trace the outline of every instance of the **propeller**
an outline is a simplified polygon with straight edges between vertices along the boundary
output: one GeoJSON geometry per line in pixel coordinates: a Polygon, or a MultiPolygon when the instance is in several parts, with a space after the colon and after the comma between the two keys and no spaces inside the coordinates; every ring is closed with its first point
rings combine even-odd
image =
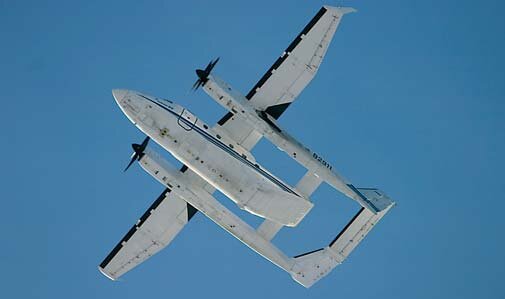
{"type": "Polygon", "coordinates": [[[134,151],[134,152],[129,163],[125,169],[124,170],[125,173],[131,165],[136,161],[134,160],[140,160],[144,154],[144,151],[146,148],[150,139],[150,137],[146,137],[142,143],[140,144],[133,144],[131,145],[134,151]]]}
{"type": "Polygon", "coordinates": [[[192,90],[196,91],[199,87],[204,85],[208,80],[208,76],[209,76],[212,70],[219,60],[219,56],[217,59],[213,61],[211,60],[204,70],[200,69],[196,69],[196,73],[199,79],[193,84],[192,90]]]}

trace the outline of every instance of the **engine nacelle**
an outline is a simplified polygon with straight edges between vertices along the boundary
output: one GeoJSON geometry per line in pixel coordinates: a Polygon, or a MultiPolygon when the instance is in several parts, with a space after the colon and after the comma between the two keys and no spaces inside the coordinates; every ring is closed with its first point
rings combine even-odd
{"type": "Polygon", "coordinates": [[[172,190],[180,185],[180,183],[178,183],[181,172],[177,169],[171,165],[160,155],[156,152],[148,148],[146,148],[143,153],[142,157],[139,162],[142,168],[162,184],[172,190]]]}
{"type": "Polygon", "coordinates": [[[238,91],[234,89],[225,81],[213,75],[209,75],[208,80],[203,87],[206,93],[222,106],[235,115],[239,115],[257,131],[263,135],[271,135],[274,130],[281,132],[274,118],[269,117],[264,111],[257,111],[257,107],[252,106],[245,96],[238,91]]]}

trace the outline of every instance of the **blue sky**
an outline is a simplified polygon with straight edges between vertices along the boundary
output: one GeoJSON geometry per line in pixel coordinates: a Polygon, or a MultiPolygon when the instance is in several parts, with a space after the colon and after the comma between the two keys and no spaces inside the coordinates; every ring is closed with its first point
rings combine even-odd
{"type": "MultiPolygon", "coordinates": [[[[0,1],[0,72],[3,123],[1,153],[3,168],[1,175],[3,243],[0,250],[2,297],[33,298],[151,298],[157,297],[258,298],[504,298],[505,265],[503,228],[505,127],[505,22],[503,1],[328,1],[357,8],[360,12],[345,16],[316,78],[280,119],[281,125],[328,160],[357,186],[382,188],[399,204],[375,229],[346,262],[308,291],[301,287],[285,273],[263,259],[199,214],[168,248],[116,282],[109,281],[98,272],[97,265],[164,188],[135,166],[127,174],[122,173],[131,153],[130,144],[145,137],[123,115],[112,98],[111,88],[128,88],[175,100],[211,124],[221,117],[225,111],[202,92],[189,92],[196,77],[193,69],[204,66],[211,58],[222,57],[214,72],[246,93],[324,3],[320,1],[216,1],[163,1],[0,1]]],[[[292,256],[328,244],[357,209],[357,205],[325,186],[314,194],[315,209],[298,228],[283,230],[274,242],[292,256]]],[[[254,152],[261,163],[293,184],[304,171],[264,141],[254,152]]],[[[220,195],[220,199],[253,224],[260,223],[256,217],[243,214],[220,195]]]]}

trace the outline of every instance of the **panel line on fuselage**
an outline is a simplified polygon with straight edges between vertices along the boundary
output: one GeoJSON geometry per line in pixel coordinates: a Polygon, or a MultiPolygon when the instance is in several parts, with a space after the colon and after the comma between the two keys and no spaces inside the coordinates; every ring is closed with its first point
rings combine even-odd
{"type": "Polygon", "coordinates": [[[208,133],[203,130],[194,123],[190,122],[180,115],[176,113],[167,107],[162,103],[153,100],[143,95],[138,95],[150,101],[173,115],[177,117],[181,120],[186,124],[192,127],[197,132],[209,141],[229,154],[236,159],[247,165],[285,191],[293,194],[299,197],[299,195],[287,186],[265,171],[240,155],[240,154],[231,149],[220,141],[208,133]]]}

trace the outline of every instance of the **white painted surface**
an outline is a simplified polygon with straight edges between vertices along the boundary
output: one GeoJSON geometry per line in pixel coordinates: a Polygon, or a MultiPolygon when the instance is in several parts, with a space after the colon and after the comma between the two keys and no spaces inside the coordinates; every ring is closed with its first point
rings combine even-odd
{"type": "Polygon", "coordinates": [[[151,215],[141,226],[136,229],[134,233],[126,242],[122,242],[122,247],[104,268],[99,267],[100,271],[109,278],[115,280],[153,255],[168,245],[182,229],[187,222],[187,213],[186,202],[174,194],[169,194],[157,208],[151,211],[151,215]]]}
{"type": "Polygon", "coordinates": [[[309,287],[326,275],[344,260],[394,204],[381,190],[366,188],[356,188],[334,171],[333,167],[284,131],[278,132],[275,119],[268,118],[269,125],[256,112],[273,105],[292,102],[315,75],[342,16],[353,9],[325,7],[327,10],[309,32],[302,36],[300,43],[289,53],[282,53],[284,61],[256,92],[250,101],[222,80],[212,75],[203,89],[217,101],[235,114],[225,125],[211,128],[186,109],[172,102],[126,90],[113,90],[114,97],[127,117],[141,130],[190,168],[184,174],[169,165],[161,156],[149,149],[145,150],[140,162],[141,166],[162,184],[172,190],[169,197],[162,201],[143,223],[137,223],[131,237],[120,244],[121,248],[101,271],[109,278],[116,279],[168,245],[188,221],[188,203],[195,207],[213,221],[259,254],[289,273],[294,279],[305,287],[309,287]],[[308,199],[323,180],[361,204],[364,208],[332,243],[320,250],[292,258],[287,256],[270,241],[284,225],[296,226],[310,210],[313,205],[308,199]],[[266,136],[274,144],[309,170],[294,188],[274,176],[257,163],[250,151],[262,136],[266,136]],[[258,229],[254,229],[218,202],[211,194],[218,188],[241,208],[266,219],[258,229]]]}

